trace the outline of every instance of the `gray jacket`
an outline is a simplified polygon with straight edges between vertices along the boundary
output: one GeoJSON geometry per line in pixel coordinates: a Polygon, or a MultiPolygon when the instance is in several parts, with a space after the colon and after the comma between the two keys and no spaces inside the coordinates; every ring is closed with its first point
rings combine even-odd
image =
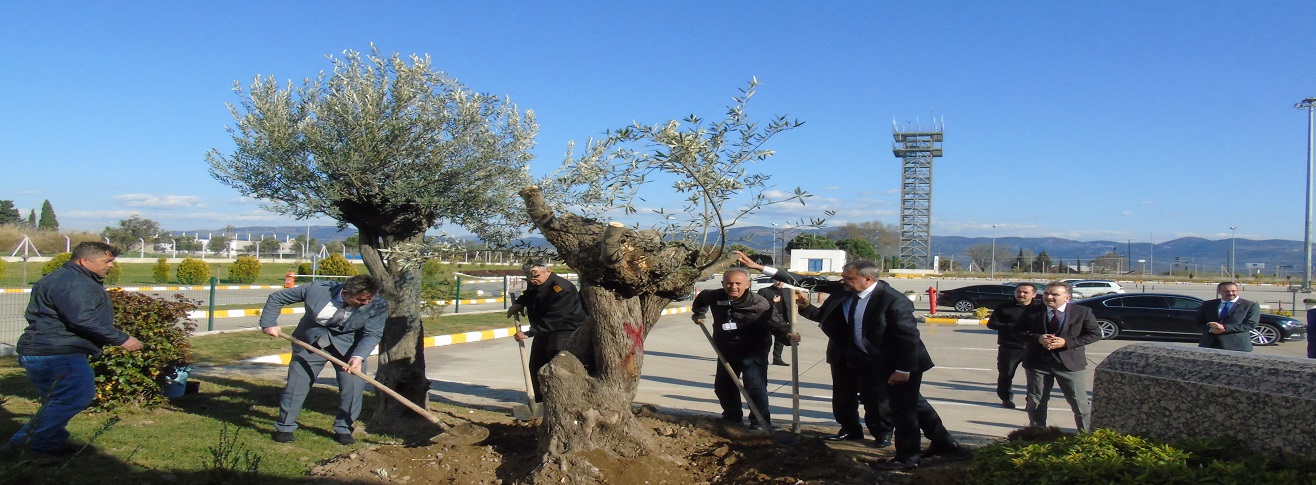
{"type": "MultiPolygon", "coordinates": [[[[294,338],[325,348],[331,347],[345,357],[357,356],[365,359],[379,343],[388,314],[389,303],[379,296],[368,304],[355,310],[341,326],[328,326],[317,321],[317,317],[327,306],[334,305],[335,296],[339,298],[338,306],[342,306],[340,294],[342,284],[329,281],[317,281],[296,287],[277,291],[269,296],[260,316],[260,326],[264,328],[276,326],[280,310],[286,305],[303,302],[306,312],[301,318],[292,334],[294,338]]],[[[294,350],[301,349],[294,345],[294,350]]]]}

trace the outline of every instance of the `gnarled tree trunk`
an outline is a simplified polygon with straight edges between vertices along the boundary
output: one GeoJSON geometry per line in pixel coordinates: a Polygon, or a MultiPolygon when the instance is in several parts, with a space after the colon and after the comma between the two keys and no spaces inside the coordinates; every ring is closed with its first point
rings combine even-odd
{"type": "Polygon", "coordinates": [[[537,483],[557,483],[565,478],[578,483],[598,480],[586,453],[600,449],[625,457],[640,456],[654,449],[655,433],[639,424],[631,410],[643,363],[645,338],[672,299],[687,292],[700,275],[727,265],[730,261],[708,268],[695,267],[702,254],[683,244],[663,241],[657,231],[633,231],[618,223],[605,224],[570,214],[555,216],[536,186],[520,190],[532,222],[580,277],[582,301],[590,318],[573,336],[571,349],[589,352],[594,363],[588,374],[579,360],[569,353],[559,354],[539,372],[544,391],[545,417],[539,432],[538,450],[542,461],[534,477],[537,483]]]}
{"type": "MultiPolygon", "coordinates": [[[[420,406],[426,406],[429,384],[425,374],[425,363],[423,349],[423,327],[420,315],[420,294],[422,274],[419,258],[411,257],[409,248],[419,248],[423,234],[404,239],[392,239],[359,227],[362,259],[368,270],[382,281],[381,296],[389,300],[390,306],[381,343],[375,379],[420,406]]],[[[379,392],[374,418],[411,416],[413,412],[384,394],[379,392]]]]}

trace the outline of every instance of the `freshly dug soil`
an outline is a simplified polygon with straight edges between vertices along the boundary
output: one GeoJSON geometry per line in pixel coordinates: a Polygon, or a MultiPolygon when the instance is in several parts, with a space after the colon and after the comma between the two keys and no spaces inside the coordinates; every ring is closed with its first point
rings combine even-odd
{"type": "MultiPolygon", "coordinates": [[[[969,457],[930,457],[913,473],[873,471],[867,463],[889,458],[894,449],[874,449],[870,442],[824,442],[818,430],[804,431],[799,438],[783,429],[770,436],[724,425],[710,417],[679,416],[642,409],[639,419],[658,434],[661,452],[634,458],[622,458],[603,451],[589,452],[590,461],[608,484],[914,484],[962,484],[969,457]]],[[[536,422],[522,423],[492,412],[477,411],[462,416],[490,429],[490,439],[477,446],[430,445],[422,435],[401,438],[417,444],[408,445],[362,446],[338,456],[312,469],[312,476],[334,482],[406,484],[503,484],[526,483],[539,459],[536,453],[536,422]]]]}

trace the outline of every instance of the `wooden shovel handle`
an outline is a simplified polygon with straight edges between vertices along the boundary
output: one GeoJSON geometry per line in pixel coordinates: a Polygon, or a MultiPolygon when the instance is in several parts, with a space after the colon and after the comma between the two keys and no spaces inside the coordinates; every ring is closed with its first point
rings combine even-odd
{"type": "Polygon", "coordinates": [[[286,339],[310,351],[327,359],[335,364],[368,382],[378,390],[388,395],[446,431],[451,427],[440,420],[437,415],[432,413],[356,369],[352,369],[348,364],[320,349],[289,335],[280,333],[279,337],[286,339]]]}

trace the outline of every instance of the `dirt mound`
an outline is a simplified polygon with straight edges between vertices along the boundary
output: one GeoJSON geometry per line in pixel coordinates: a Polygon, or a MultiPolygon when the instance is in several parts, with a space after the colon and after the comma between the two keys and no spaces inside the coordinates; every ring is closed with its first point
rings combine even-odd
{"type": "MultiPolygon", "coordinates": [[[[892,450],[857,449],[854,443],[828,443],[816,437],[799,438],[781,431],[771,436],[721,424],[716,419],[651,413],[638,418],[659,436],[660,452],[631,459],[596,450],[586,454],[606,484],[646,483],[651,484],[785,484],[960,483],[965,462],[928,462],[913,474],[874,472],[866,465],[875,451],[884,459],[892,450]]],[[[429,444],[413,446],[376,446],[347,452],[312,469],[312,476],[328,481],[362,483],[451,484],[504,484],[525,483],[540,459],[535,453],[536,425],[512,421],[503,416],[489,415],[487,422],[475,421],[491,430],[489,440],[478,446],[460,446],[429,444]]]]}

